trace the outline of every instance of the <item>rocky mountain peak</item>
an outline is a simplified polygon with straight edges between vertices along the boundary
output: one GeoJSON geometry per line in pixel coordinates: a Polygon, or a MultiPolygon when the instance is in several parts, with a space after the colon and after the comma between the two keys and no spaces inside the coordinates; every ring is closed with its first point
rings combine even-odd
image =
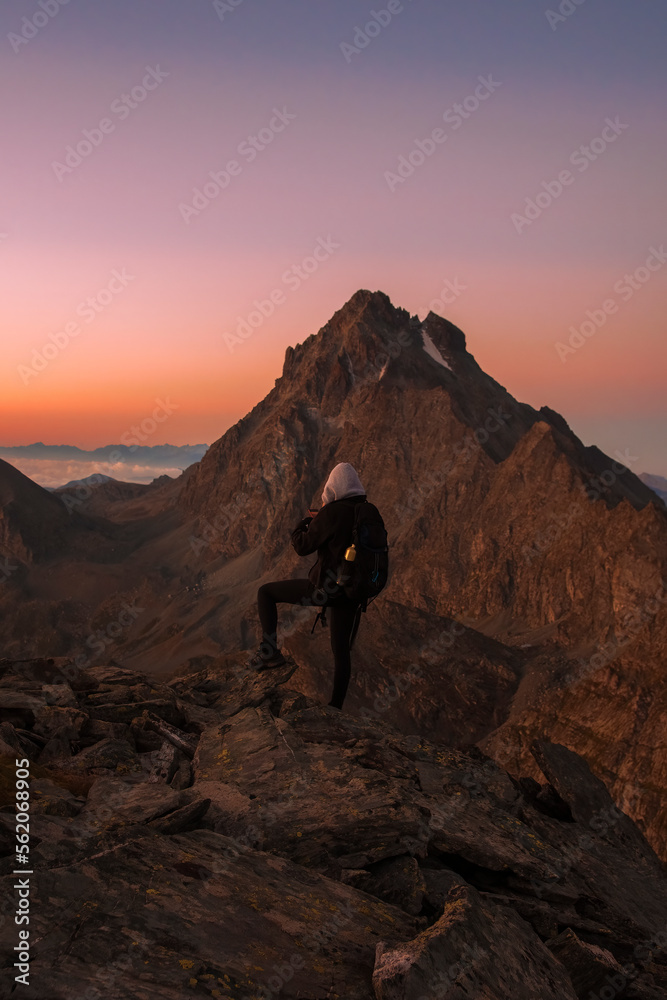
{"type": "Polygon", "coordinates": [[[295,347],[287,347],[282,375],[275,385],[282,398],[286,393],[309,401],[324,413],[339,413],[344,402],[378,383],[384,388],[392,385],[407,388],[427,389],[439,386],[451,389],[456,377],[473,377],[482,372],[466,349],[465,335],[453,324],[431,312],[423,323],[404,309],[394,306],[387,295],[380,291],[359,290],[320,330],[295,347]]]}
{"type": "Polygon", "coordinates": [[[466,338],[464,333],[452,323],[446,319],[431,311],[422,324],[423,328],[438,347],[440,351],[448,354],[452,352],[460,353],[467,351],[466,338]]]}
{"type": "Polygon", "coordinates": [[[337,368],[341,368],[351,382],[353,374],[359,376],[367,366],[372,366],[377,355],[404,331],[409,331],[411,319],[409,313],[393,306],[385,293],[360,290],[316,333],[294,348],[287,347],[283,372],[283,377],[291,380],[300,376],[307,376],[314,370],[332,364],[337,375],[337,368]]]}

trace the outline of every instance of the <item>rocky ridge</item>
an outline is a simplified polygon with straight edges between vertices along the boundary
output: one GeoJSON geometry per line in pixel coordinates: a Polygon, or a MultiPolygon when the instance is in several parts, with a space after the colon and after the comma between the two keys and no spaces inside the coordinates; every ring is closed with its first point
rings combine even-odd
{"type": "Polygon", "coordinates": [[[35,888],[30,926],[31,982],[19,995],[54,1000],[101,996],[114,1000],[179,1000],[183,997],[390,1000],[502,998],[667,998],[667,898],[664,868],[632,821],[615,806],[605,786],[573,751],[543,739],[530,746],[544,781],[514,778],[473,745],[448,746],[399,732],[386,718],[358,717],[323,706],[289,685],[299,667],[293,659],[277,672],[250,673],[243,654],[228,654],[195,673],[176,675],[166,684],[113,665],[78,669],[67,658],[0,662],[0,746],[3,780],[0,819],[0,869],[5,884],[2,938],[4,996],[19,996],[13,982],[14,757],[31,758],[31,859],[35,888]]]}

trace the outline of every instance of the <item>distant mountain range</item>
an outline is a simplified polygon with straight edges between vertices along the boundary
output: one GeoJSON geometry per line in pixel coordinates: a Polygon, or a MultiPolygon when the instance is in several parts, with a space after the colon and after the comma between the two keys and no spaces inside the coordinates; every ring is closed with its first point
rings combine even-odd
{"type": "Polygon", "coordinates": [[[40,441],[34,444],[19,446],[0,446],[0,456],[8,461],[19,458],[108,462],[129,462],[160,467],[169,464],[183,469],[200,460],[209,448],[208,444],[202,444],[177,446],[168,444],[152,446],[112,444],[92,450],[83,450],[73,445],[46,445],[40,441]]]}
{"type": "Polygon", "coordinates": [[[9,462],[34,481],[46,489],[60,489],[64,486],[98,484],[107,477],[121,482],[147,484],[164,475],[176,478],[186,469],[199,462],[208,450],[208,445],[202,444],[179,446],[168,444],[150,446],[118,444],[108,445],[91,450],[85,450],[73,445],[45,445],[42,441],[30,445],[0,447],[0,458],[9,462]]]}

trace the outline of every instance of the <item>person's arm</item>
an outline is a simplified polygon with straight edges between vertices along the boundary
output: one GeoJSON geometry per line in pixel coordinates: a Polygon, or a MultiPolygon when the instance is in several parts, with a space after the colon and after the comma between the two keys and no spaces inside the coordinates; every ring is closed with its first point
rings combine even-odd
{"type": "Polygon", "coordinates": [[[313,553],[328,541],[334,535],[334,525],[329,512],[323,509],[313,518],[304,518],[294,530],[291,537],[293,546],[298,555],[305,556],[313,553]]]}

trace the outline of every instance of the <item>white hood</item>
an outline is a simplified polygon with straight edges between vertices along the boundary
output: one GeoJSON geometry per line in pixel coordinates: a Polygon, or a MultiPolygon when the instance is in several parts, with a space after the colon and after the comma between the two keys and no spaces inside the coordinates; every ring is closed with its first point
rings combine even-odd
{"type": "Polygon", "coordinates": [[[322,504],[326,505],[332,501],[365,494],[366,492],[353,466],[348,463],[338,463],[331,472],[328,478],[322,494],[322,504]]]}

